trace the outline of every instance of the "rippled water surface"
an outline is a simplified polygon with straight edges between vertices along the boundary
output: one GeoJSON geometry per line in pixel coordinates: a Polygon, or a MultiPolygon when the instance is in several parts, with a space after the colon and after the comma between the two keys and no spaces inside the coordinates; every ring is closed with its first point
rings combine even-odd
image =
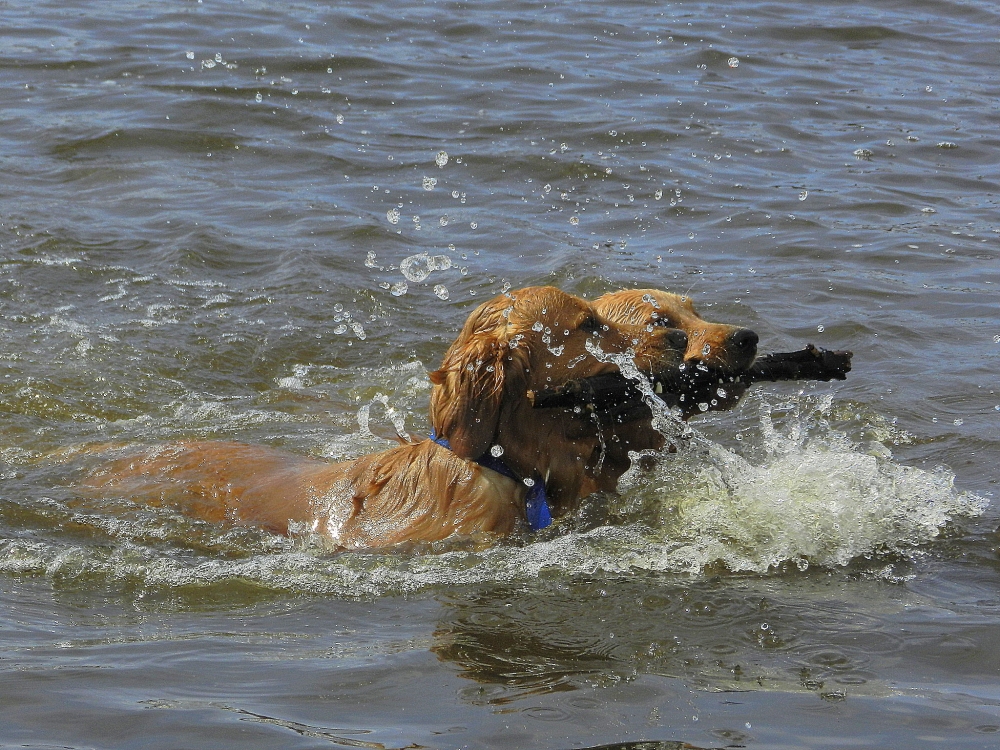
{"type": "Polygon", "coordinates": [[[991,2],[795,3],[293,3],[188,0],[176,3],[0,3],[0,631],[0,747],[549,747],[749,747],[994,748],[1000,740],[1000,574],[995,497],[1000,459],[1000,155],[1000,15],[991,2]],[[704,317],[754,327],[765,351],[792,351],[809,342],[856,353],[847,382],[758,386],[737,410],[692,419],[693,439],[652,474],[626,478],[620,498],[597,497],[549,530],[487,549],[456,542],[425,549],[339,555],[313,541],[215,527],[111,497],[83,502],[76,481],[92,447],[198,438],[237,439],[339,460],[384,448],[395,429],[427,431],[428,375],[474,305],[506,288],[549,283],[586,296],[638,285],[692,294],[704,317]]]}

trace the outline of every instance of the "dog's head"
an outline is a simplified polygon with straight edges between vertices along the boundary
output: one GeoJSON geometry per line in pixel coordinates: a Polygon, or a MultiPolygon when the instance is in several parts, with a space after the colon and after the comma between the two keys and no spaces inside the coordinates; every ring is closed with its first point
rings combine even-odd
{"type": "Polygon", "coordinates": [[[615,322],[641,326],[651,325],[683,330],[689,336],[684,358],[686,363],[701,364],[712,369],[728,373],[744,372],[752,364],[757,352],[758,336],[754,331],[738,326],[708,322],[697,313],[689,297],[654,289],[623,290],[603,295],[594,302],[594,306],[600,315],[615,322]]]}
{"type": "Polygon", "coordinates": [[[687,333],[688,339],[680,381],[662,397],[671,406],[681,408],[685,419],[706,410],[722,410],[734,407],[748,388],[741,378],[752,365],[757,353],[758,335],[750,329],[733,325],[708,322],[699,316],[688,297],[653,289],[637,289],[608,293],[594,301],[594,306],[600,315],[612,321],[655,328],[662,326],[679,329],[687,333]]]}
{"type": "Polygon", "coordinates": [[[675,378],[687,346],[687,337],[680,331],[605,318],[590,302],[551,287],[530,287],[499,296],[481,305],[470,315],[458,337],[446,353],[441,367],[432,373],[431,420],[436,434],[448,440],[453,450],[462,457],[476,459],[492,449],[501,453],[508,466],[522,476],[540,475],[549,487],[551,474],[554,493],[572,495],[579,489],[577,475],[582,473],[584,459],[592,454],[595,434],[570,434],[567,419],[551,410],[532,410],[527,392],[557,387],[570,380],[617,372],[618,366],[605,355],[629,355],[641,372],[666,379],[675,378]]]}

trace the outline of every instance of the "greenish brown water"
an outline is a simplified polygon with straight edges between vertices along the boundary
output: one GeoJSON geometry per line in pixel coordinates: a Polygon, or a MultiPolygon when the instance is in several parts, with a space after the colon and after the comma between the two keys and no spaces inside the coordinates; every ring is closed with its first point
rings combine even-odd
{"type": "Polygon", "coordinates": [[[0,747],[639,747],[745,747],[994,748],[1000,731],[1000,581],[994,500],[1000,460],[998,145],[1000,15],[986,2],[664,4],[418,3],[190,3],[0,3],[0,634],[0,747]],[[705,317],[754,327],[765,351],[788,351],[809,343],[856,352],[847,382],[760,387],[736,412],[697,418],[692,446],[616,499],[598,498],[553,529],[494,548],[336,555],[316,543],[217,528],[112,499],[82,507],[73,484],[82,446],[202,438],[238,439],[338,459],[384,448],[395,423],[424,432],[431,369],[472,307],[502,289],[546,282],[589,297],[619,287],[654,286],[692,294],[705,317]]]}

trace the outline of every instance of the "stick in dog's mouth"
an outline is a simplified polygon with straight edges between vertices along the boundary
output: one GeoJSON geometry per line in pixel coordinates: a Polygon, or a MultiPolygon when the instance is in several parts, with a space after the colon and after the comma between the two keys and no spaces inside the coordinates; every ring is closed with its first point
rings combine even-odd
{"type": "MultiPolygon", "coordinates": [[[[844,380],[851,369],[852,352],[824,350],[809,343],[804,349],[794,352],[761,355],[745,372],[729,373],[700,365],[683,367],[676,381],[669,381],[653,376],[651,384],[653,392],[669,405],[676,405],[680,402],[693,403],[711,389],[730,387],[745,388],[758,381],[808,380],[823,381],[844,380]]],[[[644,394],[637,384],[620,372],[572,380],[556,388],[535,392],[530,390],[527,395],[534,408],[577,408],[596,413],[621,410],[642,403],[644,394]]]]}

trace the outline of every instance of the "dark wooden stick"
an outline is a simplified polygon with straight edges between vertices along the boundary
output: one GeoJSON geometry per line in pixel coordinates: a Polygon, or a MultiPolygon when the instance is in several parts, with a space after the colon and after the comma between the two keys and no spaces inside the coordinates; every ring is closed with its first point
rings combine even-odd
{"type": "MultiPolygon", "coordinates": [[[[741,373],[726,373],[704,367],[688,366],[673,383],[654,383],[666,401],[673,402],[681,395],[690,396],[692,401],[701,391],[731,384],[741,384],[745,387],[759,381],[813,380],[818,381],[844,380],[851,369],[852,352],[824,350],[809,344],[804,349],[794,352],[760,355],[749,369],[741,373]]],[[[562,386],[537,392],[529,392],[528,396],[534,408],[578,407],[600,412],[641,400],[642,393],[633,381],[618,373],[568,381],[562,386]]]]}
{"type": "Polygon", "coordinates": [[[851,369],[852,351],[834,351],[817,348],[812,344],[808,344],[805,349],[796,352],[768,354],[757,358],[742,380],[748,384],[759,381],[806,380],[828,381],[833,380],[844,380],[851,369]]]}
{"type": "Polygon", "coordinates": [[[537,392],[529,391],[528,397],[534,408],[574,407],[581,406],[593,410],[600,411],[628,401],[640,400],[642,394],[635,382],[617,372],[614,373],[572,380],[558,387],[537,392]]]}

